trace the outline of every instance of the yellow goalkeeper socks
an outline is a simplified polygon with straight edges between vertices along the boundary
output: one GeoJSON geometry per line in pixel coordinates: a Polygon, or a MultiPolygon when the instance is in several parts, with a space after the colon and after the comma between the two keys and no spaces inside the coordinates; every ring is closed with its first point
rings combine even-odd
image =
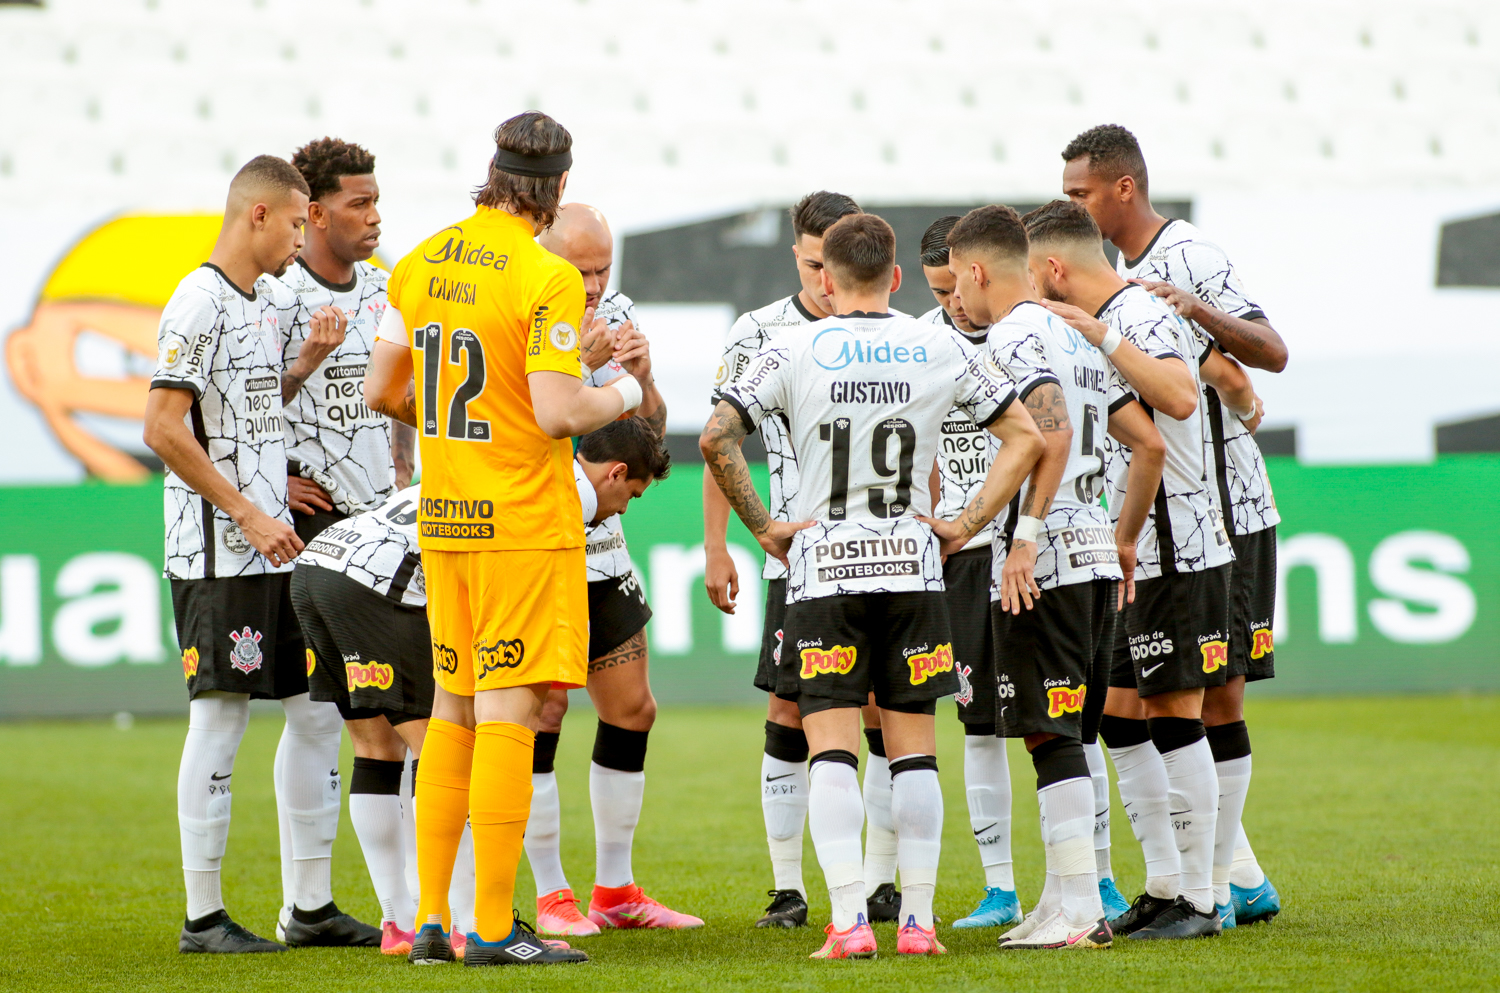
{"type": "Polygon", "coordinates": [[[438,719],[429,722],[416,777],[416,829],[418,867],[420,890],[416,924],[440,923],[446,933],[450,928],[450,915],[447,901],[456,855],[469,814],[471,769],[475,767],[475,731],[438,719]]]}
{"type": "MultiPolygon", "coordinates": [[[[484,941],[501,941],[511,933],[514,886],[532,794],[532,761],[536,734],[523,726],[508,722],[490,721],[477,724],[469,796],[476,876],[475,930],[484,941]]],[[[424,750],[422,767],[425,772],[427,755],[424,750]]]]}

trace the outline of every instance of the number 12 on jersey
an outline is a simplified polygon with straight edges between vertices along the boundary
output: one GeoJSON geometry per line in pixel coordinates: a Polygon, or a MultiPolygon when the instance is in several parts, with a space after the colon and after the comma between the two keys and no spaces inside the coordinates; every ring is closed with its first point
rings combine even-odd
{"type": "Polygon", "coordinates": [[[486,380],[486,368],[482,342],[472,330],[465,328],[453,329],[445,349],[443,327],[437,321],[416,329],[414,336],[415,347],[422,352],[423,380],[422,431],[426,437],[439,437],[440,387],[444,363],[454,366],[466,365],[466,377],[454,390],[449,403],[446,436],[451,439],[488,442],[492,439],[489,421],[468,418],[468,405],[482,394],[486,380]]]}

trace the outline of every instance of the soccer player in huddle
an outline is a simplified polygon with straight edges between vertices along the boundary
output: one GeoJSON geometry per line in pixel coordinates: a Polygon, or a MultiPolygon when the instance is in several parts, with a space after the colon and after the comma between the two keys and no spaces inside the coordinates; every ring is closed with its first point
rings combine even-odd
{"type": "Polygon", "coordinates": [[[452,961],[447,892],[466,820],[472,827],[477,887],[474,930],[466,937],[465,966],[587,961],[583,953],[546,944],[511,911],[516,869],[529,812],[535,731],[549,689],[585,686],[587,665],[585,543],[569,438],[587,433],[639,406],[643,392],[632,372],[610,387],[588,387],[582,382],[578,343],[586,296],[578,270],[534,241],[555,219],[572,159],[570,133],[548,115],[529,110],[500,124],[485,181],[475,192],[476,212],[426,239],[397,265],[388,285],[389,302],[365,380],[366,403],[419,429],[423,478],[418,524],[426,577],[436,691],[417,781],[420,894],[412,962],[452,961]]]}
{"type": "MultiPolygon", "coordinates": [[[[1108,356],[1153,421],[1165,445],[1165,460],[1154,506],[1136,545],[1136,561],[1120,560],[1128,597],[1116,646],[1101,732],[1115,757],[1122,797],[1134,807],[1133,825],[1148,861],[1146,890],[1113,925],[1114,932],[1138,939],[1177,938],[1217,935],[1222,930],[1212,896],[1212,867],[1219,787],[1201,716],[1204,687],[1224,685],[1227,656],[1229,566],[1234,556],[1209,488],[1199,394],[1206,380],[1238,411],[1254,407],[1254,394],[1242,370],[1211,349],[1199,347],[1192,331],[1167,305],[1140,286],[1126,282],[1108,265],[1097,226],[1081,205],[1059,199],[1028,215],[1033,277],[1051,309],[1108,356]]],[[[1123,446],[1111,453],[1107,470],[1110,514],[1115,518],[1125,504],[1132,449],[1123,446]]]]}
{"type": "Polygon", "coordinates": [[[278,808],[290,821],[291,897],[299,915],[286,937],[298,943],[376,943],[378,932],[339,913],[331,897],[330,858],[338,817],[338,714],[331,706],[309,701],[303,645],[289,598],[289,572],[303,544],[290,523],[282,396],[284,334],[289,326],[306,322],[300,360],[313,368],[342,343],[347,318],[331,306],[308,313],[278,280],[301,250],[309,203],[307,183],[288,161],[264,154],[248,162],[231,181],[222,229],[207,263],[184,278],[162,312],[158,360],[147,402],[144,441],[165,463],[166,566],[190,703],[189,724],[178,779],[178,811],[188,909],[178,948],[184,952],[264,952],[284,948],[245,929],[227,914],[221,893],[220,870],[230,828],[231,779],[252,698],[281,700],[288,720],[275,776],[278,808]]]}
{"type": "MultiPolygon", "coordinates": [[[[1203,716],[1215,760],[1221,798],[1215,850],[1214,897],[1225,926],[1271,919],[1280,911],[1280,897],[1260,868],[1240,822],[1251,775],[1250,741],[1242,713],[1245,683],[1274,677],[1273,621],[1276,577],[1276,527],[1280,520],[1263,458],[1252,434],[1262,414],[1260,405],[1245,418],[1231,410],[1211,385],[1204,392],[1213,486],[1236,557],[1230,580],[1229,661],[1225,686],[1206,689],[1203,716]]],[[[1101,125],[1079,135],[1064,149],[1064,194],[1087,208],[1106,238],[1118,248],[1117,270],[1125,279],[1138,279],[1173,306],[1201,336],[1210,336],[1215,348],[1254,368],[1280,373],[1288,361],[1287,347],[1248,292],[1224,252],[1187,221],[1163,218],[1150,204],[1147,169],[1136,137],[1119,125],[1101,125]]]]}
{"type": "MultiPolygon", "coordinates": [[[[996,927],[1019,923],[1022,917],[1014,883],[1011,849],[1011,789],[1004,740],[996,734],[996,693],[990,608],[992,522],[946,559],[943,570],[960,691],[954,696],[964,732],[964,779],[971,827],[985,875],[984,895],[974,912],[953,922],[957,928],[996,927]]],[[[940,447],[931,488],[935,501],[934,518],[954,520],[984,483],[991,459],[989,435],[960,408],[954,408],[942,425],[940,447]]],[[[920,319],[948,327],[961,347],[977,356],[984,353],[988,325],[975,323],[956,292],[956,278],[949,266],[948,233],[961,218],[952,214],[933,221],[920,241],[921,270],[938,305],[920,319]]]]}
{"type": "MultiPolygon", "coordinates": [[[[768,718],[760,788],[774,883],[769,904],[757,927],[797,927],[807,923],[806,892],[802,876],[803,834],[808,808],[808,745],[795,704],[776,696],[776,673],[783,647],[783,621],[787,605],[785,564],[768,553],[762,574],[767,585],[761,650],[754,685],[768,694],[768,718]]],[[[789,211],[794,235],[793,254],[801,287],[797,293],[740,316],[729,331],[715,382],[716,389],[738,381],[761,348],[787,331],[828,317],[831,305],[820,283],[824,232],[839,219],[861,211],[849,196],[820,190],[804,197],[789,211]]],[[[896,920],[898,897],[895,890],[896,851],[890,811],[890,780],[877,707],[866,706],[864,716],[869,753],[863,793],[868,819],[864,876],[868,890],[867,913],[875,920],[896,920]]],[[[707,467],[704,474],[705,582],[711,603],[732,614],[739,589],[738,575],[725,540],[730,508],[707,467]]],[[[783,519],[796,501],[799,477],[797,457],[781,422],[771,418],[759,427],[769,469],[771,514],[783,519]]]]}
{"type": "MultiPolygon", "coordinates": [[[[417,525],[420,485],[396,491],[383,505],[326,528],[306,546],[292,577],[292,598],[314,668],[309,678],[312,698],[334,702],[349,725],[356,753],[350,807],[383,916],[381,948],[387,954],[408,955],[414,938],[415,896],[407,886],[401,835],[400,761],[369,756],[366,738],[354,733],[360,722],[384,721],[418,756],[432,706],[433,682],[426,590],[417,525]]],[[[582,438],[574,472],[585,524],[619,513],[667,468],[658,443],[640,420],[613,422],[582,438]]]]}
{"type": "MultiPolygon", "coordinates": [[[[598,934],[602,927],[694,928],[702,926],[703,920],[671,910],[643,893],[635,883],[631,855],[644,796],[646,748],[657,707],[650,688],[645,626],[652,614],[627,549],[618,513],[586,519],[586,567],[588,575],[589,631],[587,688],[599,718],[590,771],[590,800],[595,826],[596,873],[587,916],[579,913],[560,858],[560,807],[554,761],[569,694],[554,688],[541,714],[532,774],[533,800],[524,843],[537,886],[537,925],[539,933],[565,936],[598,934]]],[[[589,443],[609,426],[581,442],[577,459],[596,481],[628,479],[641,489],[667,474],[670,463],[662,446],[667,408],[651,378],[647,342],[636,328],[632,301],[620,291],[606,294],[613,258],[613,238],[604,215],[591,206],[575,203],[562,206],[555,223],[538,239],[543,247],[573,264],[583,276],[587,330],[579,341],[584,381],[600,387],[627,375],[622,362],[632,362],[642,382],[643,398],[631,421],[638,426],[639,452],[631,463],[603,461],[589,443]]]]}
{"type": "Polygon", "coordinates": [[[952,530],[960,547],[1013,495],[1038,458],[1042,442],[1003,371],[963,350],[946,328],[889,312],[889,295],[899,284],[894,231],[879,217],[857,213],[826,229],[819,281],[834,316],[783,333],[762,347],[740,378],[725,385],[699,443],[715,481],[762,547],[787,567],[787,606],[776,694],[796,702],[811,752],[809,817],[833,909],[825,943],[815,959],[863,958],[877,954],[876,938],[867,920],[860,838],[864,817],[857,778],[859,711],[873,691],[891,760],[892,811],[902,883],[897,953],[941,954],[931,915],[941,840],[943,802],[936,771],[935,701],[958,690],[938,539],[916,513],[931,506],[928,468],[936,458],[942,422],[955,404],[1004,442],[983,486],[952,530]],[[773,418],[784,418],[799,463],[799,490],[791,522],[772,517],[752,485],[740,444],[749,431],[773,418]]]}
{"type": "MultiPolygon", "coordinates": [[[[1004,737],[1022,737],[1035,766],[1047,873],[1042,895],[1031,915],[1001,938],[1001,948],[1101,948],[1112,943],[1093,851],[1093,784],[1083,745],[1095,739],[1107,681],[1120,571],[1117,544],[1132,547],[1159,481],[1160,462],[1143,454],[1162,445],[1141,406],[1127,400],[1125,386],[1101,352],[1039,304],[1029,268],[1029,243],[1021,218],[1007,206],[988,206],[971,211],[949,233],[950,262],[965,311],[989,324],[988,357],[1009,374],[1047,446],[1025,492],[997,517],[991,588],[997,688],[997,731],[1004,737]],[[1108,431],[1144,452],[1132,468],[1132,499],[1114,529],[1100,504],[1104,471],[1103,438],[1108,431]]],[[[934,525],[941,536],[951,525],[934,525]]]]}
{"type": "MultiPolygon", "coordinates": [[[[309,186],[310,201],[303,250],[282,278],[307,312],[330,306],[346,314],[347,328],[344,340],[330,356],[302,355],[308,326],[297,321],[282,328],[285,369],[282,375],[289,502],[299,537],[306,543],[330,524],[378,505],[412,478],[413,430],[372,411],[362,402],[361,385],[378,324],[386,305],[386,273],[368,262],[380,242],[379,188],[374,175],[374,156],[361,146],[326,137],[308,143],[293,154],[292,162],[309,186]]],[[[371,761],[403,761],[407,745],[384,721],[372,718],[346,723],[358,757],[371,761]]],[[[371,778],[367,763],[350,782],[351,818],[360,837],[376,837],[362,820],[369,803],[351,798],[384,783],[371,778]]],[[[293,925],[293,883],[290,858],[284,855],[284,901],[277,932],[306,931],[305,920],[293,925]]],[[[283,813],[281,820],[281,847],[287,852],[294,821],[283,813]]],[[[276,762],[276,775],[282,776],[286,737],[276,762]]],[[[332,758],[337,759],[337,734],[329,735],[332,758]]],[[[365,851],[378,862],[391,854],[365,851]]]]}

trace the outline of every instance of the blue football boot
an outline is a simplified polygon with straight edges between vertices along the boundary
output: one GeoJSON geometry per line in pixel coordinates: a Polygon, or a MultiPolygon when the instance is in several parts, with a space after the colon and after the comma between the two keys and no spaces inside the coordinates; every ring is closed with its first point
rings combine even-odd
{"type": "Polygon", "coordinates": [[[1226,930],[1237,927],[1237,921],[1234,902],[1224,904],[1216,904],[1215,909],[1220,918],[1222,928],[1226,930]]]}
{"type": "Polygon", "coordinates": [[[976,909],[969,915],[954,922],[953,927],[961,928],[1004,927],[1019,924],[1023,918],[1016,891],[986,886],[984,897],[976,909]]]}
{"type": "Polygon", "coordinates": [[[1239,924],[1247,925],[1272,920],[1282,909],[1279,894],[1267,877],[1260,886],[1252,888],[1242,888],[1231,883],[1230,888],[1232,905],[1236,919],[1239,924]]]}
{"type": "Polygon", "coordinates": [[[1105,918],[1107,922],[1112,922],[1124,914],[1129,908],[1129,904],[1119,892],[1113,878],[1104,878],[1099,880],[1098,887],[1105,918]]]}

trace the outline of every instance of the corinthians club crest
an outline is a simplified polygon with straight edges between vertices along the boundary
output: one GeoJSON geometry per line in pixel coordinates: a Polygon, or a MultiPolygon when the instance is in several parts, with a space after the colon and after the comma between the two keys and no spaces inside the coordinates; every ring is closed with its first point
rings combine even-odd
{"type": "Polygon", "coordinates": [[[956,669],[960,685],[960,690],[954,697],[956,702],[964,706],[972,705],[974,698],[973,686],[969,678],[973,668],[967,665],[958,665],[956,669]]]}
{"type": "Polygon", "coordinates": [[[239,632],[231,631],[229,635],[234,644],[231,654],[231,666],[235,669],[248,674],[260,668],[263,661],[263,653],[259,645],[263,637],[261,632],[252,630],[248,625],[239,632]]]}

